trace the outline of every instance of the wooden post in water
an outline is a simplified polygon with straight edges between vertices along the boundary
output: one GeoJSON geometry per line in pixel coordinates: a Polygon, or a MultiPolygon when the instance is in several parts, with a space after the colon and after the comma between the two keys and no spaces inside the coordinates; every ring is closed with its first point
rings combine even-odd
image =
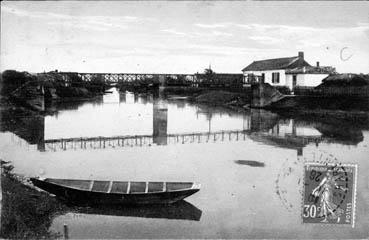
{"type": "Polygon", "coordinates": [[[64,224],[64,239],[69,239],[68,229],[68,225],[66,224],[64,224]]]}

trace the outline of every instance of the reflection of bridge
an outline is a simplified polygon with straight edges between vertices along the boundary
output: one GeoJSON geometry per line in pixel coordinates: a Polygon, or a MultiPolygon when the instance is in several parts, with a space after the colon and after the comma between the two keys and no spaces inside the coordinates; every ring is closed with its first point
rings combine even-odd
{"type": "Polygon", "coordinates": [[[172,134],[163,135],[159,138],[165,138],[165,142],[161,139],[159,143],[156,143],[156,138],[152,135],[123,136],[105,137],[77,138],[51,139],[44,141],[45,146],[45,150],[50,150],[54,151],[58,150],[81,149],[101,149],[110,147],[114,148],[119,147],[148,146],[157,145],[162,145],[163,141],[166,144],[178,144],[193,143],[214,142],[218,142],[246,140],[246,137],[250,131],[238,130],[232,131],[225,131],[198,133],[172,134]]]}
{"type": "Polygon", "coordinates": [[[310,143],[330,142],[332,139],[319,136],[292,136],[294,135],[277,136],[264,132],[252,132],[249,130],[235,130],[231,131],[226,131],[204,132],[177,134],[168,134],[164,136],[160,136],[160,140],[158,143],[156,138],[152,135],[121,136],[107,137],[74,138],[50,139],[44,141],[46,151],[68,150],[79,149],[97,149],[112,148],[135,147],[140,147],[157,145],[178,144],[205,143],[225,142],[236,141],[244,141],[249,138],[255,141],[258,141],[282,147],[299,149],[310,143]]]}

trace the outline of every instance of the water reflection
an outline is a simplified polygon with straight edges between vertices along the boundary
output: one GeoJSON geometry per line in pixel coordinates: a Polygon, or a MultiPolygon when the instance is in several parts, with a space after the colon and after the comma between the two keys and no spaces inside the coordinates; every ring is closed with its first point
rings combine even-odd
{"type": "Polygon", "coordinates": [[[111,216],[140,217],[138,218],[158,218],[169,219],[186,220],[199,221],[203,212],[190,203],[184,200],[168,205],[155,205],[133,206],[83,206],[74,208],[72,212],[82,214],[102,215],[111,216]]]}
{"type": "Polygon", "coordinates": [[[98,96],[94,98],[86,100],[75,100],[71,99],[67,101],[54,101],[46,102],[45,105],[46,111],[51,115],[53,115],[58,116],[59,111],[72,110],[76,110],[86,104],[86,102],[87,102],[93,106],[97,106],[101,105],[105,102],[103,96],[98,96]]]}
{"type": "Polygon", "coordinates": [[[153,105],[153,143],[157,144],[158,145],[167,145],[167,130],[168,114],[168,110],[167,103],[166,102],[159,99],[155,99],[153,105]]]}
{"type": "Polygon", "coordinates": [[[32,145],[37,144],[37,148],[40,152],[45,150],[44,138],[45,134],[45,117],[40,115],[35,114],[31,112],[20,109],[15,109],[0,109],[0,132],[12,132],[32,145]]]}
{"type": "MultiPolygon", "coordinates": [[[[201,105],[192,105],[183,101],[167,101],[160,96],[119,93],[113,91],[111,95],[85,102],[53,103],[49,107],[57,111],[51,116],[43,116],[18,109],[1,109],[1,132],[10,131],[26,141],[31,145],[36,144],[39,151],[93,148],[95,149],[111,147],[163,145],[182,143],[234,141],[246,140],[245,134],[254,141],[283,148],[294,149],[301,155],[305,146],[312,143],[318,146],[320,142],[337,143],[348,145],[356,145],[363,141],[362,129],[368,129],[367,124],[357,125],[345,120],[326,117],[324,119],[292,117],[288,118],[268,111],[255,109],[243,114],[215,107],[208,107],[201,105]],[[107,103],[117,103],[123,115],[117,115],[119,120],[106,120],[108,125],[115,124],[113,129],[107,131],[103,128],[96,128],[94,124],[90,126],[85,121],[96,108],[106,108],[110,111],[107,103]],[[119,134],[126,131],[134,133],[125,135],[119,134]],[[152,119],[150,127],[146,121],[152,119]],[[60,135],[59,139],[51,137],[60,135]],[[80,129],[81,123],[85,128],[80,129]],[[91,136],[80,135],[86,133],[91,136]],[[151,104],[152,108],[148,108],[151,104]]],[[[103,111],[99,116],[103,122],[106,116],[103,111]]]]}

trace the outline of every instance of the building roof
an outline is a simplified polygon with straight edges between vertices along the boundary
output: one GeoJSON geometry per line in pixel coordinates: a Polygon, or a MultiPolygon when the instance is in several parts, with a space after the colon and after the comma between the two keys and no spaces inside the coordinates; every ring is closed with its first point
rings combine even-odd
{"type": "Polygon", "coordinates": [[[258,71],[269,70],[286,69],[297,68],[295,67],[311,66],[304,59],[298,56],[293,57],[279,58],[256,61],[255,61],[243,69],[242,71],[258,71]]]}
{"type": "Polygon", "coordinates": [[[286,74],[332,74],[336,73],[336,69],[330,66],[304,66],[302,67],[298,67],[291,69],[286,70],[286,74]]]}

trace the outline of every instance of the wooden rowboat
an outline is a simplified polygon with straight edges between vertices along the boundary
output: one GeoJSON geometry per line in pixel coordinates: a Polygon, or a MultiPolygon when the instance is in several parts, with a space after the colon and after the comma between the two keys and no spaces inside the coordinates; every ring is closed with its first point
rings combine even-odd
{"type": "Polygon", "coordinates": [[[106,204],[125,204],[129,205],[146,204],[165,204],[177,202],[199,191],[200,189],[200,184],[189,182],[140,182],[118,181],[85,180],[63,179],[56,179],[48,178],[44,179],[36,178],[31,178],[32,183],[37,187],[50,193],[55,195],[60,198],[69,201],[79,203],[106,204]]]}

